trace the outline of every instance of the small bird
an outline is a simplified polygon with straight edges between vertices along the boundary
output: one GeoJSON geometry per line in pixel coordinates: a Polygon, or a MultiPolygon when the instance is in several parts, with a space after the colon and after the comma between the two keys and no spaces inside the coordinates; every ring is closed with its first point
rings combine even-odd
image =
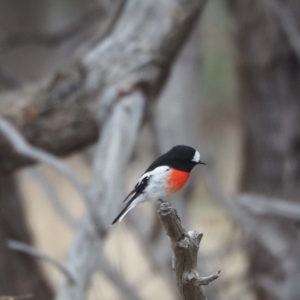
{"type": "Polygon", "coordinates": [[[191,147],[183,145],[178,145],[156,159],[149,167],[137,182],[134,188],[123,201],[124,202],[128,200],[132,196],[125,207],[115,219],[112,223],[112,225],[118,221],[122,221],[129,211],[135,207],[138,203],[147,202],[145,201],[153,202],[157,200],[161,201],[171,195],[181,190],[187,181],[193,168],[198,164],[206,164],[200,160],[200,153],[191,147]]]}

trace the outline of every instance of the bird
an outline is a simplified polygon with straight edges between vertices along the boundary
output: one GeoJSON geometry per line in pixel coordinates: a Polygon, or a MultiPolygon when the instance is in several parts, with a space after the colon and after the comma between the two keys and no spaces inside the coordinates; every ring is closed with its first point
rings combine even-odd
{"type": "Polygon", "coordinates": [[[157,201],[164,202],[165,199],[182,189],[188,180],[191,172],[194,167],[199,164],[206,164],[200,160],[200,152],[189,146],[183,145],[178,145],[159,157],[153,162],[139,179],[132,190],[123,201],[124,202],[129,201],[124,208],[114,220],[111,225],[123,220],[123,219],[137,204],[148,201],[149,202],[153,202],[157,201]]]}

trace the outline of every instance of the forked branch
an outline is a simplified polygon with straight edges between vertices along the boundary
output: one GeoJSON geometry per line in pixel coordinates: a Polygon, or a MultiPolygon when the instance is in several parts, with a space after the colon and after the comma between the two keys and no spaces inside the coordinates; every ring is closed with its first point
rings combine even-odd
{"type": "Polygon", "coordinates": [[[219,277],[220,271],[207,277],[199,277],[197,270],[197,258],[200,242],[204,234],[193,231],[188,231],[183,227],[175,209],[168,203],[165,202],[160,205],[158,212],[159,216],[170,239],[173,252],[173,266],[172,266],[177,285],[178,291],[183,300],[205,300],[206,298],[202,286],[207,285],[219,277]]]}

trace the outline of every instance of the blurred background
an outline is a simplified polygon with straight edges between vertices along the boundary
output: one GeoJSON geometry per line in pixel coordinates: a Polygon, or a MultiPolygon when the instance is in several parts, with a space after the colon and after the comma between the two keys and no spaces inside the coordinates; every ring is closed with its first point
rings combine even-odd
{"type": "MultiPolygon", "coordinates": [[[[188,144],[198,149],[207,166],[201,166],[193,172],[190,184],[171,203],[178,211],[184,225],[189,230],[194,229],[204,234],[199,253],[199,276],[206,276],[222,269],[221,277],[204,289],[208,299],[299,300],[300,256],[299,232],[300,158],[300,22],[300,5],[297,1],[257,0],[209,0],[197,25],[175,62],[166,85],[140,131],[126,177],[127,193],[154,158],[177,144],[188,144]]],[[[64,176],[43,163],[17,170],[13,175],[1,174],[0,190],[0,296],[10,295],[21,296],[39,295],[36,299],[52,299],[62,276],[61,272],[50,264],[21,253],[6,249],[6,239],[18,239],[63,262],[72,244],[74,233],[84,213],[84,205],[74,188],[64,176]],[[62,203],[72,218],[57,213],[56,203],[62,203]]],[[[93,40],[104,12],[100,0],[30,0],[24,1],[0,0],[0,92],[6,93],[44,79],[78,58],[93,40]]],[[[142,299],[179,299],[174,284],[171,266],[171,248],[157,217],[155,205],[144,204],[132,211],[124,221],[112,227],[104,241],[104,256],[130,284],[142,299]]],[[[101,269],[91,279],[87,300],[125,299],[121,292],[101,269]]],[[[92,157],[95,149],[92,145],[63,159],[86,185],[92,177],[92,157]]]]}

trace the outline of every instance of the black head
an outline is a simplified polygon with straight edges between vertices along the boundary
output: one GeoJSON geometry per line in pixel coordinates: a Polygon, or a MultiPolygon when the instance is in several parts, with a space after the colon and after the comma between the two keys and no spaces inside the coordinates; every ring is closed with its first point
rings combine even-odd
{"type": "Polygon", "coordinates": [[[200,154],[198,151],[191,147],[183,145],[179,145],[174,147],[169,151],[163,155],[161,156],[149,167],[147,171],[153,170],[155,168],[162,165],[167,165],[173,168],[175,168],[184,171],[190,172],[193,168],[195,166],[198,164],[205,164],[200,159],[200,154]]]}

